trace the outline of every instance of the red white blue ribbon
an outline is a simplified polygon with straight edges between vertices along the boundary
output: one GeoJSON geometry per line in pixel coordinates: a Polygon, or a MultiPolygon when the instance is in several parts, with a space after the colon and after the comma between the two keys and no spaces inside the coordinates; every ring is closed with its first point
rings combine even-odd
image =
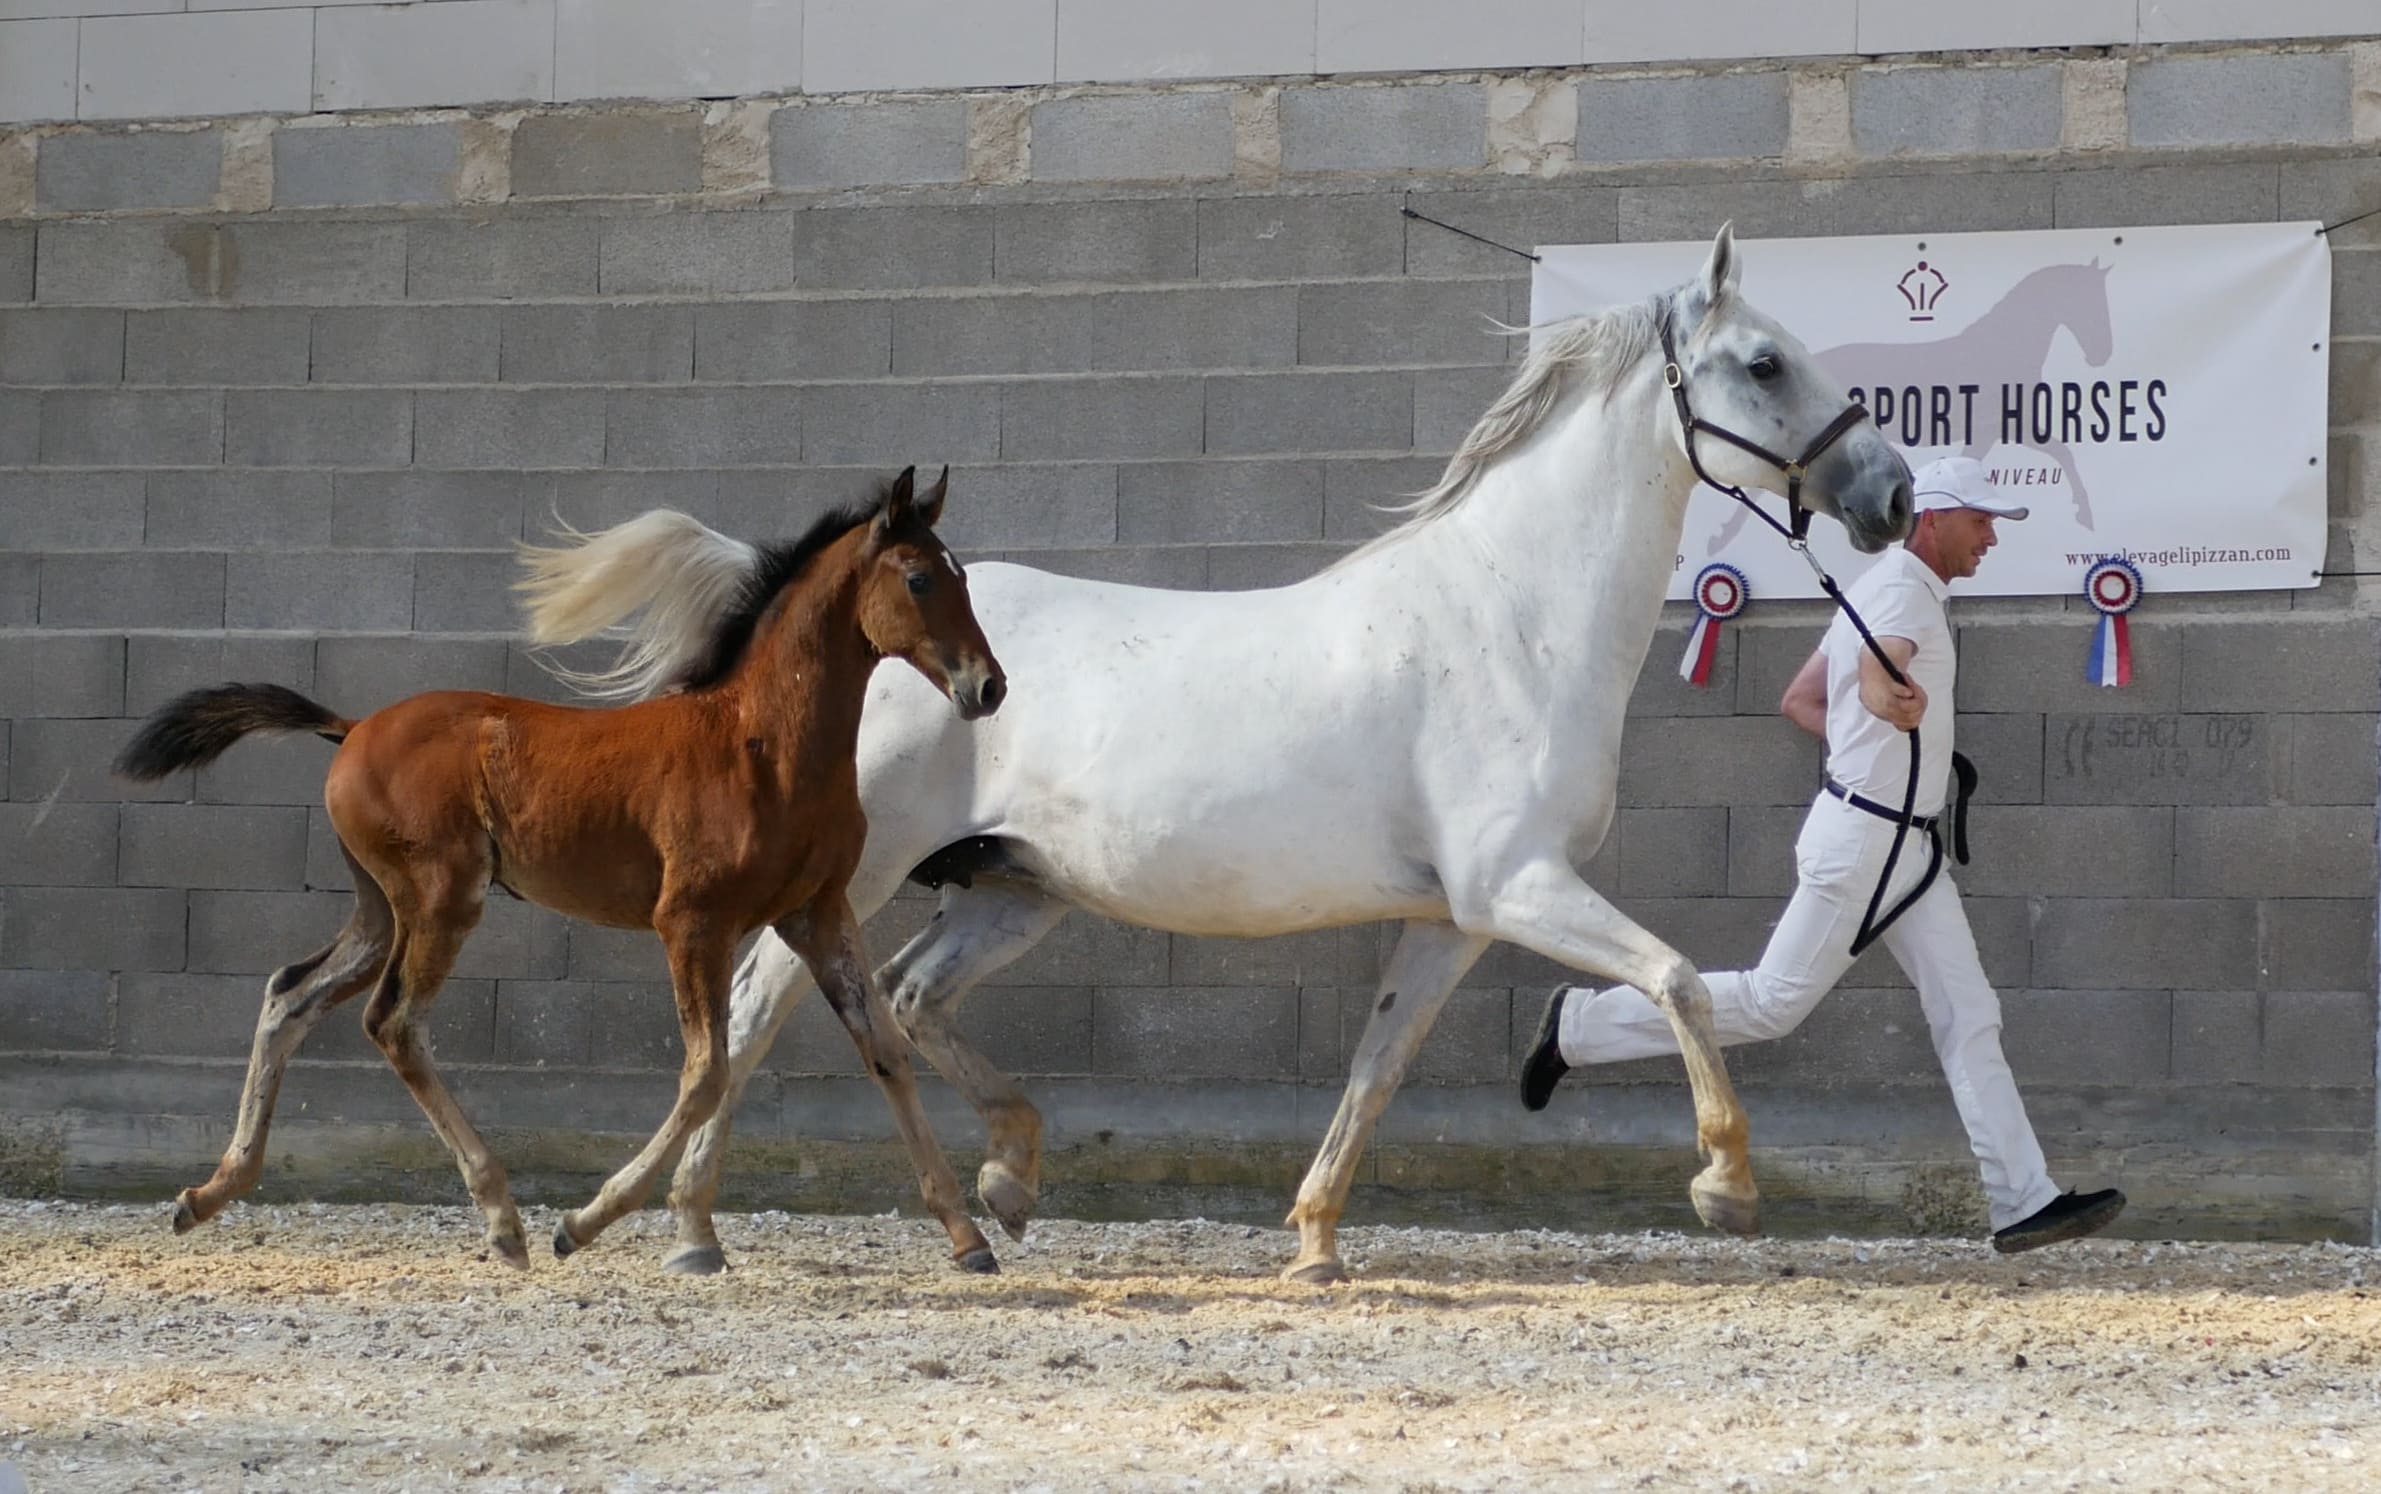
{"type": "Polygon", "coordinates": [[[1682,678],[1700,687],[1708,684],[1714,668],[1722,623],[1741,614],[1749,599],[1749,587],[1741,571],[1723,562],[1705,566],[1696,579],[1693,595],[1699,615],[1690,635],[1679,672],[1682,678]]]}
{"type": "Polygon", "coordinates": [[[2132,655],[2126,614],[2139,602],[2144,587],[2138,568],[2121,557],[2107,557],[2094,564],[2085,574],[2084,589],[2088,603],[2101,615],[2086,671],[2087,680],[2104,687],[2120,687],[2132,683],[2132,655]]]}

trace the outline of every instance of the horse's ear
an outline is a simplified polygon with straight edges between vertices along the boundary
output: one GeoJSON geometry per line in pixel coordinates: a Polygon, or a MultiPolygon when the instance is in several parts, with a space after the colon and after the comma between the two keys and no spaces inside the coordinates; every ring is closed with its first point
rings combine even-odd
{"type": "Polygon", "coordinates": [[[1739,262],[1735,250],[1731,220],[1723,223],[1716,234],[1698,283],[1701,294],[1707,308],[1717,306],[1735,292],[1739,277],[1739,262]]]}
{"type": "Polygon", "coordinates": [[[880,536],[888,535],[905,522],[912,509],[914,491],[915,469],[914,465],[903,470],[890,485],[876,520],[876,530],[880,536]]]}
{"type": "Polygon", "coordinates": [[[929,527],[936,525],[941,517],[945,498],[947,494],[949,467],[946,463],[933,487],[916,504],[916,515],[929,527]]]}

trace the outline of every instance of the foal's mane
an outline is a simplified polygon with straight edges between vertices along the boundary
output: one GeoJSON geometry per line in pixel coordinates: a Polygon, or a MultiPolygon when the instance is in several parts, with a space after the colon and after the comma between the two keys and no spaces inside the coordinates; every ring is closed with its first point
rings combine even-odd
{"type": "Polygon", "coordinates": [[[1496,460],[1527,440],[1544,425],[1566,392],[1566,378],[1589,394],[1608,394],[1657,341],[1662,300],[1655,298],[1564,319],[1541,328],[1504,328],[1509,333],[1540,332],[1509,384],[1486,409],[1460,443],[1437,482],[1405,503],[1383,506],[1385,511],[1407,515],[1405,522],[1360,546],[1331,567],[1336,569],[1402,538],[1460,507],[1475,489],[1479,478],[1496,460]]]}
{"type": "Polygon", "coordinates": [[[606,669],[580,670],[540,657],[540,665],[582,695],[620,700],[709,688],[725,680],[742,661],[766,613],[829,545],[882,512],[893,487],[887,480],[869,501],[840,506],[822,514],[799,538],[754,545],[720,534],[685,514],[661,509],[589,535],[562,525],[566,546],[520,548],[525,577],[515,588],[523,595],[531,640],[538,645],[566,644],[590,638],[634,617],[619,657],[606,669]]]}

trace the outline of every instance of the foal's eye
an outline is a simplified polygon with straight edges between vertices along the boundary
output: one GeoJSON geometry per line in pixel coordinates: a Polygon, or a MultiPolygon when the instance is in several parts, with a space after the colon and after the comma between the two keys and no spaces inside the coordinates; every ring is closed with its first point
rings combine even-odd
{"type": "Polygon", "coordinates": [[[912,574],[907,577],[907,586],[910,593],[916,596],[923,596],[931,589],[932,581],[930,574],[921,572],[912,574]]]}
{"type": "Polygon", "coordinates": [[[1782,364],[1775,355],[1766,353],[1753,358],[1748,365],[1749,372],[1755,379],[1765,381],[1776,378],[1782,371],[1782,364]]]}

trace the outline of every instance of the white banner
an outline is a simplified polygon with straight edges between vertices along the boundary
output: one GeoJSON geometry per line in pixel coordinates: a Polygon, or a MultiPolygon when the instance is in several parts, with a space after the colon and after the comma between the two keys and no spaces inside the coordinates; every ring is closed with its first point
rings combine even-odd
{"type": "MultiPolygon", "coordinates": [[[[1862,399],[1915,467],[1942,454],[1975,456],[2031,515],[2001,526],[1999,545],[1963,595],[2079,595],[2085,570],[2102,555],[2124,555],[2141,569],[2147,593],[2310,587],[2325,558],[2330,275],[2329,244],[2313,222],[1740,241],[1743,294],[1802,341],[1846,391],[1862,399]]],[[[1700,242],[1542,247],[1533,279],[1533,324],[1643,298],[1693,277],[1710,249],[1700,242]]],[[[1754,599],[1819,595],[1813,577],[1777,535],[1719,492],[1699,487],[1691,502],[1670,597],[1685,598],[1703,566],[1722,560],[1746,572],[1754,599]]],[[[1813,525],[1813,550],[1845,581],[1866,567],[1829,520],[1813,525]]],[[[1759,494],[1782,517],[1782,498],[1759,494]]]]}

